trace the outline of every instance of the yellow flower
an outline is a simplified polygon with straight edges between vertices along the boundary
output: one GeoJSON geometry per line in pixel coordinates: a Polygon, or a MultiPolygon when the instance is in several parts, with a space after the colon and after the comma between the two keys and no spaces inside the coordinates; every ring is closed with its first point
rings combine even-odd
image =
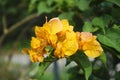
{"type": "Polygon", "coordinates": [[[55,34],[61,31],[62,31],[62,24],[60,20],[58,19],[60,18],[53,18],[48,22],[46,22],[43,26],[46,31],[48,31],[49,34],[55,34]]]}
{"type": "Polygon", "coordinates": [[[91,33],[87,32],[83,32],[79,33],[81,32],[76,32],[79,46],[79,49],[83,51],[89,58],[93,58],[97,57],[101,55],[103,50],[101,46],[97,40],[96,41],[96,36],[93,36],[91,33]]]}
{"type": "Polygon", "coordinates": [[[55,50],[54,55],[59,58],[68,57],[74,54],[75,54],[76,50],[77,52],[78,46],[76,35],[74,31],[73,32],[73,27],[69,25],[68,21],[67,20],[63,20],[61,21],[63,26],[63,30],[57,34],[58,38],[57,46],[56,46],[55,50]]]}
{"type": "Polygon", "coordinates": [[[57,33],[61,31],[62,31],[62,25],[61,21],[57,18],[55,18],[51,19],[48,23],[47,21],[43,26],[44,27],[36,26],[35,29],[35,33],[36,37],[32,37],[31,44],[31,49],[30,50],[28,49],[23,49],[24,52],[30,55],[30,58],[32,62],[43,62],[44,60],[44,55],[48,55],[46,51],[45,52],[45,47],[49,46],[50,45],[53,47],[55,47],[57,42],[57,33]]]}
{"type": "Polygon", "coordinates": [[[103,50],[100,45],[98,41],[96,40],[92,40],[91,42],[84,44],[82,48],[83,48],[84,53],[90,58],[94,58],[100,56],[101,55],[103,50]]]}
{"type": "Polygon", "coordinates": [[[42,54],[37,53],[32,50],[29,50],[30,58],[32,62],[43,62],[44,59],[44,55],[42,54]]]}
{"type": "Polygon", "coordinates": [[[32,48],[36,48],[40,47],[40,42],[37,38],[33,37],[32,36],[31,45],[32,48]]]}
{"type": "MultiPolygon", "coordinates": [[[[43,26],[43,28],[46,32],[47,39],[48,43],[52,45],[54,48],[56,45],[57,39],[57,35],[56,34],[60,32],[60,30],[61,32],[63,28],[62,25],[61,20],[60,22],[59,18],[53,18],[48,22],[46,22],[43,26]]],[[[44,35],[45,35],[45,34],[44,33],[44,35]]]]}
{"type": "Polygon", "coordinates": [[[76,50],[77,52],[78,47],[77,38],[76,40],[76,35],[73,31],[71,32],[66,32],[66,38],[63,42],[62,50],[65,56],[70,56],[74,54],[75,54],[76,50]]]}
{"type": "Polygon", "coordinates": [[[97,57],[101,54],[103,50],[100,45],[98,41],[96,40],[96,36],[93,36],[91,33],[87,32],[76,32],[76,34],[73,30],[73,26],[69,25],[69,23],[66,19],[62,20],[59,20],[59,18],[52,18],[48,23],[46,20],[46,22],[42,27],[38,26],[35,27],[35,35],[37,36],[33,37],[32,36],[31,44],[31,48],[29,49],[24,48],[23,51],[24,52],[30,55],[30,58],[32,62],[43,62],[46,54],[48,57],[54,49],[54,56],[58,58],[68,57],[74,54],[75,54],[78,49],[84,51],[85,54],[89,57],[93,58],[97,57]]]}
{"type": "Polygon", "coordinates": [[[44,28],[39,26],[35,26],[35,34],[38,39],[42,39],[47,40],[47,30],[46,32],[44,28]]]}

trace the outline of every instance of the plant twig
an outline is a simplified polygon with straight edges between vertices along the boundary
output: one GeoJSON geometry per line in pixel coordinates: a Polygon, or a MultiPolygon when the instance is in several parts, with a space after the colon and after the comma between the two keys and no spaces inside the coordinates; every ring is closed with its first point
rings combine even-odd
{"type": "MultiPolygon", "coordinates": [[[[2,44],[2,43],[7,35],[13,31],[17,28],[29,21],[33,19],[34,18],[38,17],[37,13],[30,15],[20,21],[19,21],[11,26],[9,29],[8,28],[6,33],[2,33],[4,34],[0,37],[0,48],[2,44]]],[[[4,25],[4,27],[5,27],[5,26],[4,25]]]]}
{"type": "Polygon", "coordinates": [[[5,14],[4,16],[3,14],[2,19],[3,29],[3,33],[6,34],[8,32],[7,27],[7,22],[5,14]]]}

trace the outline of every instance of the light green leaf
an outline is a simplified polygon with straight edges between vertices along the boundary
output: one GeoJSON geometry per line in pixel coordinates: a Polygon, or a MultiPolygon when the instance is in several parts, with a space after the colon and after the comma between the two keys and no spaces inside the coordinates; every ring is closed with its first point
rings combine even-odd
{"type": "Polygon", "coordinates": [[[86,32],[93,32],[93,28],[94,29],[91,23],[92,22],[85,22],[82,29],[84,29],[81,31],[86,32]]]}
{"type": "Polygon", "coordinates": [[[37,2],[37,0],[30,0],[30,4],[33,4],[37,2]]]}
{"type": "Polygon", "coordinates": [[[63,12],[65,13],[61,13],[58,17],[61,19],[69,19],[67,20],[72,21],[72,18],[74,14],[73,12],[63,12]]]}
{"type": "Polygon", "coordinates": [[[120,33],[120,29],[116,28],[118,29],[114,28],[109,28],[111,29],[107,30],[106,34],[104,35],[99,34],[98,36],[98,40],[103,44],[107,46],[111,47],[115,49],[119,52],[120,52],[120,35],[119,37],[120,33]]]}
{"type": "Polygon", "coordinates": [[[95,26],[102,28],[102,29],[105,34],[105,28],[104,23],[102,19],[103,18],[97,17],[96,17],[92,20],[92,24],[95,26]]]}
{"type": "Polygon", "coordinates": [[[43,13],[48,13],[52,11],[52,8],[48,7],[46,3],[44,2],[39,2],[37,9],[38,11],[38,15],[42,14],[43,13]]]}
{"type": "Polygon", "coordinates": [[[92,69],[92,65],[88,58],[85,54],[80,52],[79,50],[75,55],[72,56],[72,59],[77,63],[80,68],[82,67],[83,71],[84,71],[86,80],[88,80],[90,75],[91,75],[92,69]]]}
{"type": "Polygon", "coordinates": [[[38,72],[38,63],[32,63],[32,66],[30,67],[29,76],[35,76],[38,72]]]}
{"type": "Polygon", "coordinates": [[[32,12],[35,8],[35,4],[36,6],[35,2],[36,4],[37,0],[30,0],[29,9],[28,7],[28,12],[32,12]]]}
{"type": "Polygon", "coordinates": [[[45,63],[40,63],[39,70],[39,72],[38,72],[41,77],[43,75],[45,71],[49,66],[52,62],[43,62],[45,63]]]}
{"type": "Polygon", "coordinates": [[[113,28],[119,29],[120,28],[120,24],[119,26],[115,24],[114,23],[113,28]]]}
{"type": "Polygon", "coordinates": [[[89,9],[89,1],[87,0],[76,0],[76,5],[80,10],[84,11],[89,9]]]}
{"type": "Polygon", "coordinates": [[[75,0],[65,0],[66,4],[67,2],[68,7],[72,7],[75,6],[75,0]]]}
{"type": "Polygon", "coordinates": [[[107,65],[106,66],[107,61],[106,56],[104,52],[100,55],[99,59],[103,62],[106,67],[107,65]]]}
{"type": "Polygon", "coordinates": [[[47,0],[46,3],[50,6],[53,2],[53,0],[47,0]]]}
{"type": "Polygon", "coordinates": [[[120,7],[120,0],[106,0],[113,3],[120,7]]]}
{"type": "Polygon", "coordinates": [[[37,77],[37,75],[40,79],[42,77],[45,71],[49,66],[52,62],[46,62],[42,63],[39,63],[39,66],[38,63],[33,63],[32,67],[31,68],[29,74],[30,77],[37,77]]]}

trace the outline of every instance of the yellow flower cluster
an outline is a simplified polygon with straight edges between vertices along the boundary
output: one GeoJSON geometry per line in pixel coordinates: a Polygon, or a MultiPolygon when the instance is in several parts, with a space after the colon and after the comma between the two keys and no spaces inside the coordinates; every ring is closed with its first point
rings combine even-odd
{"type": "Polygon", "coordinates": [[[31,49],[23,49],[23,51],[29,54],[32,62],[43,62],[45,57],[50,55],[49,51],[52,47],[54,50],[54,55],[57,59],[58,58],[68,57],[76,53],[77,50],[81,50],[82,51],[89,57],[93,58],[97,57],[101,54],[103,50],[100,45],[98,41],[96,40],[96,36],[93,36],[91,33],[87,32],[74,32],[73,30],[73,26],[69,25],[68,21],[66,19],[62,20],[59,20],[59,18],[55,18],[51,19],[48,23],[47,21],[43,26],[44,27],[36,26],[35,29],[35,33],[36,37],[32,37],[31,44],[31,49]],[[52,46],[47,50],[45,49],[49,46],[52,46]]]}

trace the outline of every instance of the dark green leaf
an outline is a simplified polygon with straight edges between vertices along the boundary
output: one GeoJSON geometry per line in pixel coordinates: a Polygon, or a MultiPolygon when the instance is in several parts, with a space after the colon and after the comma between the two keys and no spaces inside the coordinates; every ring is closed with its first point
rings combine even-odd
{"type": "Polygon", "coordinates": [[[120,0],[106,0],[113,3],[120,7],[120,0]]]}
{"type": "Polygon", "coordinates": [[[77,63],[80,68],[82,67],[83,71],[84,71],[86,80],[88,80],[89,76],[91,75],[92,69],[92,65],[88,58],[85,54],[80,52],[79,50],[75,55],[72,56],[72,59],[77,63]]]}
{"type": "Polygon", "coordinates": [[[65,66],[69,65],[70,64],[72,60],[69,58],[68,59],[67,57],[65,66]]]}
{"type": "Polygon", "coordinates": [[[101,17],[103,21],[104,26],[107,27],[108,27],[108,26],[110,22],[111,20],[112,22],[112,17],[109,15],[105,15],[101,17]]]}

